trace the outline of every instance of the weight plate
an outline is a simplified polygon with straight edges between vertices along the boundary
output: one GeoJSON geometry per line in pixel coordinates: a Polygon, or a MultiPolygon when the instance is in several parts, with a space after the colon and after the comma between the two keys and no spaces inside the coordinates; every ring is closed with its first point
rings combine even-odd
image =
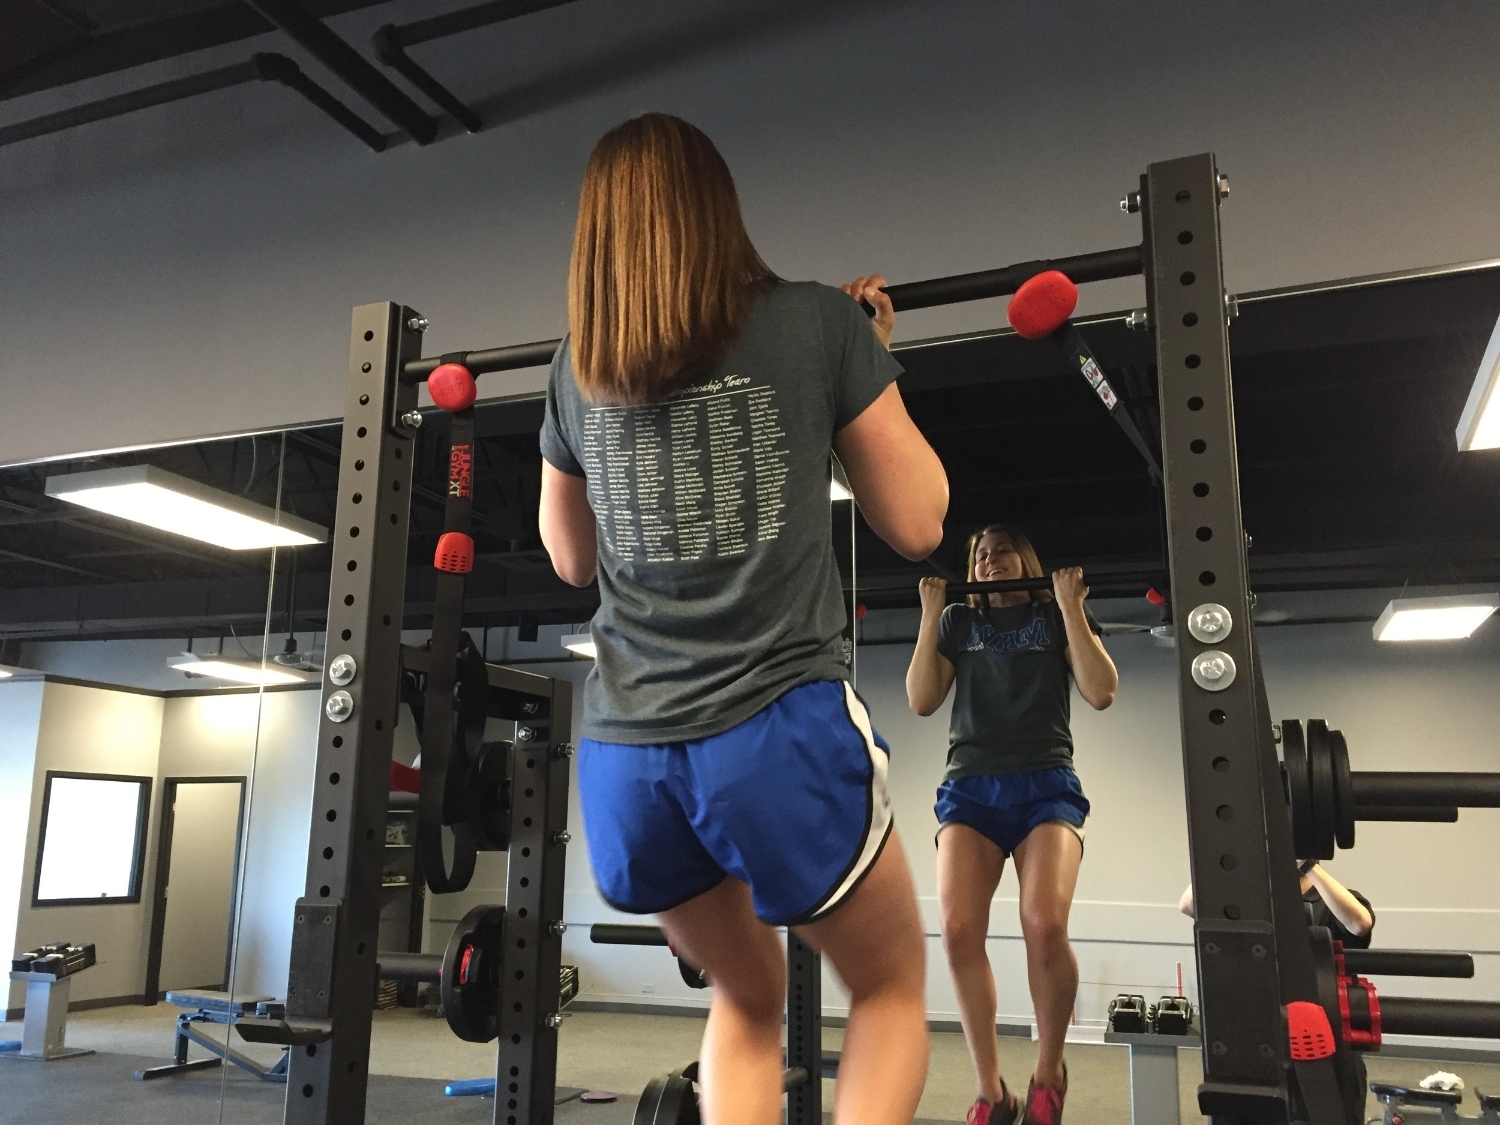
{"type": "Polygon", "coordinates": [[[456,927],[445,951],[440,980],[440,992],[444,1013],[451,1030],[461,1039],[472,1042],[490,1042],[498,1036],[499,976],[503,961],[504,906],[480,905],[472,909],[456,927]]]}
{"type": "Polygon", "coordinates": [[[503,851],[508,848],[510,828],[512,772],[512,743],[506,740],[483,743],[474,771],[473,824],[478,842],[486,850],[503,851]]]}
{"type": "Polygon", "coordinates": [[[1309,720],[1307,726],[1307,756],[1311,795],[1313,842],[1315,849],[1312,853],[1297,855],[1299,859],[1331,859],[1335,853],[1335,823],[1336,819],[1332,757],[1329,730],[1325,720],[1309,720]]]}
{"type": "Polygon", "coordinates": [[[663,1093],[671,1076],[659,1076],[649,1080],[642,1093],[633,1118],[633,1125],[657,1125],[659,1111],[663,1093]]]}
{"type": "Polygon", "coordinates": [[[1284,771],[1292,826],[1294,850],[1300,859],[1311,855],[1313,846],[1312,825],[1312,802],[1306,750],[1302,725],[1299,720],[1285,719],[1281,722],[1284,771]]]}
{"type": "Polygon", "coordinates": [[[655,1125],[700,1125],[700,1112],[697,1093],[693,1083],[679,1074],[672,1074],[666,1080],[657,1115],[655,1125]]]}
{"type": "Polygon", "coordinates": [[[1332,761],[1332,774],[1335,809],[1335,837],[1338,848],[1352,849],[1355,844],[1355,810],[1353,801],[1351,773],[1346,740],[1340,730],[1329,730],[1332,761]]]}

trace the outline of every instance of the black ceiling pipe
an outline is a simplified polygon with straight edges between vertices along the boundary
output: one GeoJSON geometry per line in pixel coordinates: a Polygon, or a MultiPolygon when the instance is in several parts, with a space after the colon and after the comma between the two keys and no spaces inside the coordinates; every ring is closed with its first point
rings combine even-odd
{"type": "Polygon", "coordinates": [[[291,58],[273,53],[260,53],[241,63],[131,91],[0,128],[0,147],[41,136],[254,81],[273,81],[294,90],[378,153],[383,150],[386,138],[304,74],[291,58]]]}
{"type": "Polygon", "coordinates": [[[451,115],[470,133],[478,132],[482,126],[479,117],[455,95],[426,70],[407,55],[405,49],[416,44],[476,29],[568,3],[574,0],[492,0],[488,3],[403,25],[384,25],[373,36],[373,47],[377,57],[384,64],[396,70],[435,103],[451,115]]]}
{"type": "Polygon", "coordinates": [[[431,143],[437,137],[438,123],[334,32],[291,0],[244,0],[248,5],[282,30],[421,146],[431,143]]]}

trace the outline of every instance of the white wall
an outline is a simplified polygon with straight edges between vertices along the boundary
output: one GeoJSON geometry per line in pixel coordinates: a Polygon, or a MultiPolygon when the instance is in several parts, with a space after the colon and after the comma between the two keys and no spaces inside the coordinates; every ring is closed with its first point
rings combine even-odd
{"type": "MultiPolygon", "coordinates": [[[[21,902],[15,944],[23,949],[61,940],[96,944],[97,965],[75,980],[70,997],[73,1002],[141,995],[143,986],[159,820],[160,790],[157,771],[164,699],[154,696],[49,682],[44,686],[29,804],[21,902]],[[34,877],[46,774],[50,770],[151,777],[150,819],[142,857],[141,893],[139,902],[73,906],[32,906],[30,892],[34,877]]],[[[13,992],[11,1007],[19,1004],[13,992]]]]}
{"type": "MultiPolygon", "coordinates": [[[[17,942],[17,927],[23,902],[30,902],[30,884],[25,881],[27,832],[31,813],[33,780],[44,687],[40,680],[8,680],[0,683],[0,954],[22,949],[17,942]]],[[[24,994],[24,986],[8,985],[6,1009],[20,1007],[24,994]]]]}
{"type": "MultiPolygon", "coordinates": [[[[1224,213],[1227,285],[1238,291],[1500,254],[1499,176],[1500,7],[1466,0],[1333,0],[1313,5],[1165,0],[1114,6],[1076,0],[1050,3],[745,0],[587,0],[423,48],[423,59],[466,98],[489,105],[490,129],[375,155],[286,90],[255,84],[0,149],[0,260],[27,264],[0,275],[0,462],[329,417],[340,412],[351,306],[375,300],[402,300],[432,317],[428,353],[554,337],[563,329],[563,283],[578,181],[589,146],[609,124],[649,108],[694,118],[717,140],[737,176],[751,230],[768,260],[783,275],[836,281],[875,268],[907,281],[1122,245],[1140,230],[1115,207],[1149,162],[1213,148],[1235,185],[1224,213]]],[[[252,50],[284,50],[372,121],[379,118],[278,34],[0,106],[5,123],[244,57],[252,50]]],[[[1000,324],[996,301],[904,316],[898,331],[905,338],[1000,324]]],[[[333,21],[361,48],[378,24],[431,14],[435,4],[405,0],[333,21]]],[[[1140,304],[1138,281],[1090,287],[1085,310],[1140,304]]],[[[482,394],[535,385],[534,375],[485,377],[482,394]]]]}
{"type": "Polygon", "coordinates": [[[304,885],[314,774],[319,693],[314,690],[179,697],[167,700],[161,742],[161,776],[244,775],[250,780],[237,903],[233,990],[238,993],[283,996],[286,988],[293,909],[304,885]]]}

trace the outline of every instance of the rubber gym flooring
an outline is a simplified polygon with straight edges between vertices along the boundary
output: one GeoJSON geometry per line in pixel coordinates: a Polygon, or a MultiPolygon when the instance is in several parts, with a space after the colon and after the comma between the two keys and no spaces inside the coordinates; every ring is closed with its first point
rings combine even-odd
{"type": "MultiPolygon", "coordinates": [[[[73,1013],[69,1018],[68,1045],[95,1049],[99,1054],[47,1064],[20,1060],[0,1061],[0,1123],[34,1125],[277,1125],[285,1086],[261,1083],[235,1068],[205,1071],[143,1083],[132,1080],[134,1070],[167,1061],[176,1009],[159,1005],[73,1013]],[[221,1086],[226,1093],[222,1119],[219,1104],[221,1086]]],[[[557,1125],[629,1125],[639,1090],[650,1076],[682,1064],[694,1055],[703,1024],[696,1018],[576,1011],[569,1014],[560,1036],[559,1084],[616,1090],[621,1099],[605,1106],[569,1101],[557,1108],[557,1125]]],[[[458,1042],[430,1012],[378,1011],[372,1038],[369,1124],[491,1122],[493,1101],[442,1097],[444,1080],[487,1075],[494,1064],[492,1047],[458,1042]]],[[[1065,1119],[1090,1125],[1130,1125],[1126,1050],[1121,1048],[1076,1044],[1068,1046],[1071,1086],[1065,1119]]],[[[926,1123],[961,1121],[972,1096],[972,1082],[961,1036],[935,1033],[929,1079],[918,1115],[926,1123]]],[[[1500,1065],[1370,1057],[1371,1079],[1413,1083],[1438,1068],[1460,1073],[1471,1089],[1500,1090],[1500,1065]]],[[[1179,1053],[1182,1125],[1202,1123],[1193,1094],[1201,1075],[1196,1051],[1179,1053]]],[[[1021,1086],[1034,1056],[1034,1045],[1023,1039],[1001,1038],[1002,1065],[1012,1081],[1021,1086]]],[[[0,1038],[19,1038],[20,1024],[0,1024],[0,1038]]],[[[245,1052],[268,1062],[276,1051],[253,1047],[245,1052]]],[[[824,1042],[836,1050],[842,1034],[827,1028],[824,1042]]],[[[826,1104],[831,1104],[832,1084],[825,1086],[826,1104]]]]}

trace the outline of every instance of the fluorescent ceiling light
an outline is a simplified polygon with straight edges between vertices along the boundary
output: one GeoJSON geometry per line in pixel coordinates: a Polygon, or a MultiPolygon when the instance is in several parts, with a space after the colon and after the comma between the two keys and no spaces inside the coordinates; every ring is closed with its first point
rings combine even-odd
{"type": "Polygon", "coordinates": [[[853,495],[848,483],[847,477],[837,457],[831,457],[830,497],[833,502],[845,501],[854,499],[853,495]]]}
{"type": "Polygon", "coordinates": [[[1500,605],[1500,594],[1397,599],[1390,602],[1375,624],[1373,634],[1376,641],[1411,641],[1460,639],[1469,637],[1500,605]]]}
{"type": "Polygon", "coordinates": [[[246,550],[279,546],[296,546],[327,542],[327,531],[320,526],[151,466],[139,465],[48,478],[45,494],[114,516],[233,550],[246,550]]]}
{"type": "Polygon", "coordinates": [[[201,657],[188,652],[167,661],[169,667],[186,673],[231,681],[237,683],[255,686],[271,686],[312,682],[311,675],[278,667],[262,667],[259,663],[222,657],[201,657]]]}
{"type": "Polygon", "coordinates": [[[12,674],[9,670],[0,669],[0,679],[10,678],[12,674]]]}
{"type": "Polygon", "coordinates": [[[1497,320],[1457,427],[1456,435],[1459,451],[1500,448],[1500,320],[1497,320]]]}
{"type": "Polygon", "coordinates": [[[591,659],[597,659],[597,649],[590,633],[564,635],[561,639],[562,647],[581,656],[591,659]]]}

